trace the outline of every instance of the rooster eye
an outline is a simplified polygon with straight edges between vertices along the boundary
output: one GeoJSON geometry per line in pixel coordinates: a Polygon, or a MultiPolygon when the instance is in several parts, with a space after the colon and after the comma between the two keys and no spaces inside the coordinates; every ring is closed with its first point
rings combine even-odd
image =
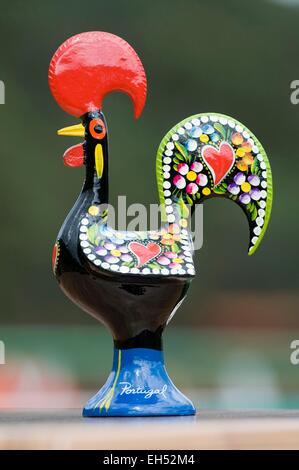
{"type": "Polygon", "coordinates": [[[97,139],[101,139],[104,138],[106,134],[106,130],[104,122],[100,119],[93,119],[90,123],[89,128],[91,136],[97,139]]]}

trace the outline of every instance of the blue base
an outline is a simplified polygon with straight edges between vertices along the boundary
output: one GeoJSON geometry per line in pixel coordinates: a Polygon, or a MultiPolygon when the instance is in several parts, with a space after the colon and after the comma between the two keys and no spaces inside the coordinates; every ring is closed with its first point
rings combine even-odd
{"type": "Polygon", "coordinates": [[[141,348],[133,348],[135,349],[114,350],[113,368],[104,386],[87,403],[83,410],[83,417],[132,416],[155,416],[184,415],[194,415],[196,411],[191,401],[184,396],[174,385],[169,378],[164,365],[163,352],[157,350],[141,348]]]}

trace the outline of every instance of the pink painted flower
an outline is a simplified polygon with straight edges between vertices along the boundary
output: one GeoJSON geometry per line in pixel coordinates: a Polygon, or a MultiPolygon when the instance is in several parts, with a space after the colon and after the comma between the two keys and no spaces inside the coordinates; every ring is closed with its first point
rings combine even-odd
{"type": "Polygon", "coordinates": [[[165,256],[160,256],[157,260],[158,263],[165,266],[170,264],[170,259],[165,256]]]}
{"type": "Polygon", "coordinates": [[[206,175],[202,173],[198,174],[198,175],[196,179],[196,183],[200,186],[206,186],[208,182],[208,179],[206,175]]]}
{"type": "Polygon", "coordinates": [[[165,252],[164,255],[169,258],[171,258],[169,259],[175,258],[177,257],[176,253],[169,251],[167,252],[165,252]]]}
{"type": "Polygon", "coordinates": [[[202,163],[198,161],[193,161],[190,165],[186,163],[179,163],[176,168],[178,173],[173,177],[173,183],[177,188],[181,190],[185,188],[188,194],[194,194],[198,192],[198,186],[206,186],[208,182],[208,178],[206,174],[200,173],[203,169],[202,163]]]}
{"type": "Polygon", "coordinates": [[[186,186],[186,182],[184,177],[179,175],[176,175],[173,179],[173,183],[178,189],[182,189],[186,186]]]}
{"type": "Polygon", "coordinates": [[[189,169],[188,165],[185,163],[179,163],[177,169],[178,167],[178,172],[182,175],[186,175],[188,173],[189,169]]]}
{"type": "Polygon", "coordinates": [[[170,263],[168,267],[171,269],[177,268],[175,269],[180,269],[180,266],[176,263],[170,263]]]}
{"type": "Polygon", "coordinates": [[[186,188],[186,192],[189,194],[193,194],[197,193],[198,189],[198,188],[197,184],[193,183],[189,183],[186,188]]]}
{"type": "Polygon", "coordinates": [[[199,162],[193,162],[190,167],[191,170],[197,172],[195,173],[199,173],[203,169],[203,165],[199,162]]]}

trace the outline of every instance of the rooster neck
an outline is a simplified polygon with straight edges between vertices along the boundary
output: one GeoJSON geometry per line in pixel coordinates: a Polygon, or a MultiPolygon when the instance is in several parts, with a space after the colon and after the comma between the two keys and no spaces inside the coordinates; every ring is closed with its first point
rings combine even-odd
{"type": "Polygon", "coordinates": [[[84,144],[84,151],[86,158],[86,176],[83,188],[83,191],[89,190],[88,191],[92,190],[93,194],[93,199],[92,203],[97,205],[100,204],[108,204],[109,193],[108,191],[109,187],[108,182],[108,142],[107,137],[101,141],[103,156],[103,174],[99,177],[96,166],[95,153],[98,142],[91,138],[87,138],[84,144]]]}

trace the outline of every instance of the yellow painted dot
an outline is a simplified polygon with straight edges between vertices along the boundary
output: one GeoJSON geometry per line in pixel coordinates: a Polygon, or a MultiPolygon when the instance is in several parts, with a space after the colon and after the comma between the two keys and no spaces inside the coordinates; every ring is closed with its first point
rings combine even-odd
{"type": "Polygon", "coordinates": [[[114,257],[118,257],[122,254],[121,253],[119,250],[115,249],[113,250],[111,250],[111,255],[116,256],[114,257]]]}
{"type": "Polygon", "coordinates": [[[171,239],[172,238],[172,234],[167,233],[162,237],[165,239],[171,239]]]}
{"type": "Polygon", "coordinates": [[[186,176],[186,178],[190,181],[195,181],[197,177],[197,174],[193,171],[189,171],[186,176]]]}
{"type": "Polygon", "coordinates": [[[90,206],[88,210],[88,213],[93,216],[94,216],[98,215],[99,211],[99,207],[95,206],[90,206]]]}
{"type": "Polygon", "coordinates": [[[172,261],[175,263],[179,264],[183,263],[183,260],[180,258],[174,258],[172,261]]]}
{"type": "Polygon", "coordinates": [[[244,148],[241,147],[237,149],[236,154],[238,157],[242,157],[244,156],[246,152],[245,152],[244,148]]]}
{"type": "Polygon", "coordinates": [[[246,193],[250,191],[251,190],[251,186],[248,182],[244,182],[241,186],[242,191],[246,193]]]}
{"type": "Polygon", "coordinates": [[[180,219],[179,224],[181,227],[186,228],[188,224],[187,220],[185,219],[180,219]]]}
{"type": "Polygon", "coordinates": [[[201,134],[199,138],[201,142],[204,142],[205,143],[209,141],[209,139],[208,135],[204,134],[201,134]]]}
{"type": "Polygon", "coordinates": [[[172,238],[174,239],[172,240],[179,241],[181,240],[181,236],[177,234],[174,234],[172,238]]]}
{"type": "Polygon", "coordinates": [[[243,144],[242,147],[245,151],[247,153],[251,152],[252,149],[251,148],[248,144],[243,144]]]}
{"type": "Polygon", "coordinates": [[[211,190],[208,188],[204,188],[202,191],[202,193],[206,196],[210,195],[211,194],[211,190]]]}

